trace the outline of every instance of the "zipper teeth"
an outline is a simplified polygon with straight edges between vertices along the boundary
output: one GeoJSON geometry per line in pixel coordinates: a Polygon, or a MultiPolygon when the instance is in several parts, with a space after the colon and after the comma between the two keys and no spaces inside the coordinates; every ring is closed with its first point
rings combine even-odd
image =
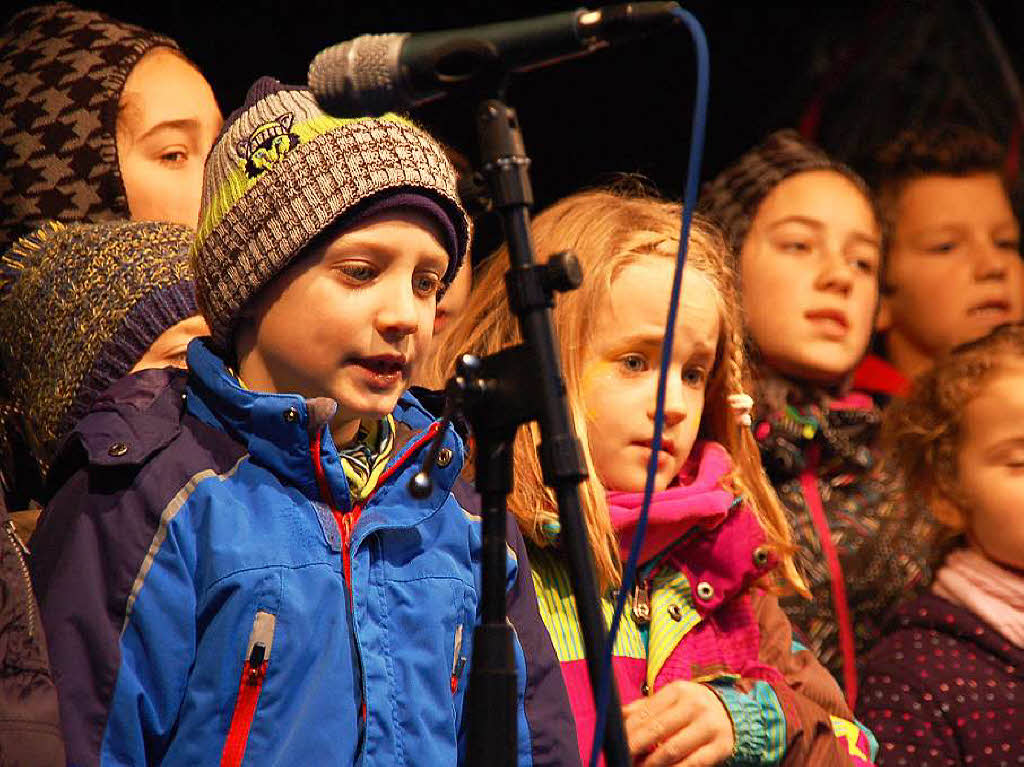
{"type": "Polygon", "coordinates": [[[34,638],[36,619],[36,609],[32,591],[30,575],[23,554],[25,547],[15,531],[13,521],[9,519],[4,522],[3,527],[14,546],[25,588],[25,594],[24,598],[29,619],[28,632],[30,638],[34,638]]]}

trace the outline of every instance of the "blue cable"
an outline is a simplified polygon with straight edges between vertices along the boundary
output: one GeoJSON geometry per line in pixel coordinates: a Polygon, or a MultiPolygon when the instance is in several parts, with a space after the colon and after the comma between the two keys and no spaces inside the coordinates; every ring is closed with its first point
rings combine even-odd
{"type": "Polygon", "coordinates": [[[681,293],[682,276],[686,261],[689,234],[693,211],[697,201],[701,163],[704,145],[709,91],[709,56],[706,35],[699,21],[689,12],[678,6],[671,11],[674,16],[685,24],[691,35],[695,49],[697,77],[679,247],[672,288],[670,305],[663,345],[657,392],[652,452],[648,467],[642,507],[627,563],[625,567],[603,659],[597,703],[595,730],[593,735],[590,767],[595,767],[601,752],[609,696],[613,648],[627,597],[632,590],[642,542],[645,534],[656,474],[658,454],[661,448],[667,380],[674,342],[674,334],[681,293]]]}

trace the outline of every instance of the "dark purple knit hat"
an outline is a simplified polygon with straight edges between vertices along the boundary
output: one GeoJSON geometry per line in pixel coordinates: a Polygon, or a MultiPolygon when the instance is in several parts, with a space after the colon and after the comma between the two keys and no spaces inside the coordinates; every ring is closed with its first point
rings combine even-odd
{"type": "Polygon", "coordinates": [[[0,396],[23,415],[41,445],[51,444],[65,435],[105,389],[128,372],[166,329],[197,313],[193,282],[188,272],[187,255],[193,232],[183,225],[149,222],[62,225],[53,221],[35,233],[18,240],[0,261],[0,396]]]}

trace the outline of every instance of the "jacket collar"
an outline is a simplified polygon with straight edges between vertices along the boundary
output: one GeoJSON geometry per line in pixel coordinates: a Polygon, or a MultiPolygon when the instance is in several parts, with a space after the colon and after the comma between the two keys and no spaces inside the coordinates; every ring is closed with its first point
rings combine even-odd
{"type": "Polygon", "coordinates": [[[146,370],[126,376],[116,382],[97,398],[90,410],[59,445],[47,479],[45,495],[48,499],[83,464],[109,468],[141,465],[153,454],[169,444],[181,432],[182,397],[185,387],[184,371],[171,368],[146,370]]]}
{"type": "MultiPolygon", "coordinates": [[[[188,412],[207,424],[221,429],[246,446],[252,460],[271,471],[287,484],[294,486],[310,499],[329,504],[342,511],[350,509],[348,483],[328,425],[338,405],[328,398],[305,398],[299,395],[258,392],[243,388],[221,358],[211,351],[207,337],[190,342],[187,354],[189,369],[186,403],[188,412]],[[321,462],[331,498],[321,498],[310,443],[315,439],[319,439],[321,462]]],[[[417,441],[417,434],[430,426],[433,420],[411,395],[404,394],[393,412],[402,441],[417,441]]],[[[409,450],[397,444],[388,466],[402,460],[409,450]]],[[[457,452],[461,468],[461,448],[457,452]]]]}
{"type": "MultiPolygon", "coordinates": [[[[653,495],[642,561],[649,561],[652,555],[660,554],[677,570],[684,573],[689,583],[697,612],[702,616],[714,611],[775,567],[777,558],[766,545],[766,537],[753,510],[724,487],[733,465],[723,445],[712,442],[698,442],[691,451],[691,456],[681,473],[678,485],[653,495]]],[[[626,558],[638,520],[643,493],[608,493],[610,514],[626,558]]]]}
{"type": "Polygon", "coordinates": [[[777,377],[772,377],[758,382],[758,397],[753,430],[760,447],[765,468],[776,483],[799,475],[806,467],[806,455],[813,445],[820,452],[822,463],[819,473],[826,476],[847,473],[858,474],[873,468],[876,459],[870,448],[876,441],[881,422],[880,411],[869,396],[856,392],[832,394],[824,390],[777,377]]]}

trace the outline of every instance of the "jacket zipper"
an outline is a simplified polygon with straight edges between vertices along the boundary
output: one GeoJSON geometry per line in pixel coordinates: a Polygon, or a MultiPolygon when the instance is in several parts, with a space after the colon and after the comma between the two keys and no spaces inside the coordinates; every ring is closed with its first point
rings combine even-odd
{"type": "Polygon", "coordinates": [[[806,466],[800,477],[806,505],[810,514],[829,568],[833,601],[835,606],[843,668],[843,676],[845,695],[849,708],[854,709],[857,696],[856,656],[850,611],[846,592],[845,579],[818,488],[817,473],[820,463],[820,445],[810,445],[806,466]]]}
{"type": "MultiPolygon", "coordinates": [[[[419,440],[410,447],[400,459],[382,473],[372,491],[362,503],[356,504],[346,513],[337,508],[323,467],[321,455],[321,432],[313,435],[310,441],[310,448],[315,476],[321,498],[330,508],[340,532],[343,561],[343,569],[349,615],[354,630],[354,596],[352,586],[351,561],[351,544],[353,529],[359,518],[366,503],[375,491],[381,485],[410,459],[420,447],[431,439],[439,428],[439,422],[434,422],[419,440]]],[[[366,702],[364,694],[360,709],[360,720],[366,721],[366,702]]]]}
{"type": "Polygon", "coordinates": [[[340,531],[346,587],[349,599],[349,606],[352,607],[351,557],[351,542],[353,529],[358,520],[365,505],[375,490],[398,470],[405,465],[421,446],[432,439],[439,427],[439,422],[434,422],[426,431],[405,453],[399,460],[385,470],[378,479],[377,484],[362,503],[355,504],[349,512],[340,511],[336,506],[322,465],[320,435],[316,435],[311,439],[310,446],[315,474],[321,498],[330,508],[340,531]]]}
{"type": "Polygon", "coordinates": [[[13,520],[7,519],[3,526],[15,549],[24,587],[24,597],[28,619],[28,632],[29,638],[34,638],[36,621],[36,606],[29,573],[26,563],[26,559],[29,553],[26,547],[17,534],[13,520]]]}
{"type": "Polygon", "coordinates": [[[240,767],[245,754],[249,734],[255,715],[259,697],[267,673],[277,618],[271,613],[260,611],[256,614],[246,653],[246,659],[243,665],[236,704],[221,757],[221,767],[240,767]]]}

